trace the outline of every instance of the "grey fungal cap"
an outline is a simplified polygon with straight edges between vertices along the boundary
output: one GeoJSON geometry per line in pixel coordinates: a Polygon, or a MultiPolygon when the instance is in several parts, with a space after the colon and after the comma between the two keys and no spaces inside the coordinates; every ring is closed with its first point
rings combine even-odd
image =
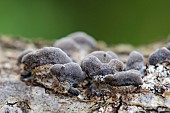
{"type": "Polygon", "coordinates": [[[85,48],[83,49],[89,48],[87,49],[92,49],[96,48],[96,42],[93,37],[92,37],[84,32],[78,31],[80,32],[75,32],[68,35],[68,37],[69,37],[79,44],[80,46],[81,44],[81,47],[85,48]]]}
{"type": "Polygon", "coordinates": [[[124,63],[121,61],[117,59],[112,59],[108,64],[109,68],[111,68],[112,70],[112,68],[117,71],[123,71],[124,69],[124,63]]]}
{"type": "Polygon", "coordinates": [[[81,65],[82,69],[86,74],[90,76],[103,75],[103,76],[109,74],[113,74],[117,71],[122,71],[124,66],[123,67],[123,63],[117,59],[113,59],[108,63],[102,63],[97,57],[92,55],[89,55],[87,56],[82,60],[81,65]]]}
{"type": "Polygon", "coordinates": [[[135,51],[132,51],[129,56],[128,59],[126,67],[126,70],[134,69],[137,70],[142,71],[142,70],[144,67],[144,59],[143,55],[139,52],[135,51]]]}
{"type": "Polygon", "coordinates": [[[110,55],[112,58],[113,59],[118,59],[118,58],[117,54],[111,51],[106,51],[106,53],[110,55]]]}
{"type": "Polygon", "coordinates": [[[74,53],[75,52],[81,51],[80,50],[80,46],[73,40],[67,37],[65,37],[61,39],[56,41],[54,44],[54,47],[57,47],[61,49],[69,55],[74,53]]]}
{"type": "Polygon", "coordinates": [[[170,60],[170,52],[167,48],[163,47],[158,49],[149,56],[149,64],[151,65],[155,65],[155,64],[170,60]]]}
{"type": "Polygon", "coordinates": [[[19,56],[17,61],[17,65],[20,65],[23,57],[24,56],[29,53],[35,51],[32,49],[27,49],[23,51],[19,56]]]}
{"type": "Polygon", "coordinates": [[[110,74],[111,75],[106,75],[104,79],[105,83],[106,83],[112,86],[121,86],[136,85],[142,85],[143,83],[142,81],[140,72],[136,70],[127,70],[129,71],[124,71],[115,73],[114,75],[110,74]]]}
{"type": "Polygon", "coordinates": [[[78,83],[85,79],[86,76],[85,75],[81,69],[81,66],[80,68],[79,64],[71,62],[72,63],[62,64],[57,64],[53,65],[50,69],[50,72],[57,77],[60,81],[64,81],[66,80],[70,82],[71,83],[78,83]]]}
{"type": "Polygon", "coordinates": [[[103,51],[95,51],[91,53],[88,55],[92,55],[97,57],[102,63],[106,63],[110,62],[111,59],[117,59],[118,57],[116,54],[111,51],[105,51],[107,52],[103,51]]]}
{"type": "Polygon", "coordinates": [[[82,60],[81,65],[82,69],[87,75],[91,76],[95,76],[97,72],[99,72],[101,68],[102,63],[101,62],[97,57],[90,55],[86,57],[82,60]]]}
{"type": "Polygon", "coordinates": [[[29,70],[34,69],[35,67],[47,64],[63,64],[68,63],[73,61],[67,56],[67,54],[65,52],[58,48],[52,47],[45,47],[43,48],[38,50],[34,52],[31,52],[25,55],[22,59],[22,63],[26,65],[28,71],[29,70]]]}

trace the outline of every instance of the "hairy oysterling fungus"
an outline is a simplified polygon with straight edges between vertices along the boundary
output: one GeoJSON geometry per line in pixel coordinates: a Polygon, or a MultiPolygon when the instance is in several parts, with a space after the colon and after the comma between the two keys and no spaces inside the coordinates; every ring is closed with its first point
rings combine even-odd
{"type": "Polygon", "coordinates": [[[66,64],[56,64],[51,67],[50,70],[51,73],[56,76],[57,79],[61,82],[68,82],[69,86],[67,89],[67,91],[73,94],[74,95],[79,96],[80,94],[80,92],[74,87],[81,83],[86,77],[83,71],[82,71],[80,66],[78,65],[80,64],[74,63],[68,63],[66,64]]]}
{"type": "MultiPolygon", "coordinates": [[[[50,72],[50,67],[56,64],[63,64],[72,62],[71,58],[69,57],[68,56],[65,52],[58,48],[52,47],[45,47],[43,48],[33,52],[31,52],[22,57],[22,62],[25,66],[24,70],[31,72],[31,73],[33,76],[32,78],[33,84],[38,84],[44,86],[44,87],[52,90],[56,92],[62,93],[66,93],[65,92],[70,85],[71,84],[65,83],[63,83],[59,81],[59,79],[50,72]]],[[[68,76],[67,78],[69,78],[68,76]]]]}
{"type": "Polygon", "coordinates": [[[163,62],[168,61],[170,60],[170,52],[167,48],[163,47],[161,48],[160,48],[153,52],[149,57],[149,64],[151,65],[155,65],[155,64],[163,62]]]}
{"type": "Polygon", "coordinates": [[[58,48],[52,47],[45,47],[43,48],[33,52],[27,53],[29,54],[24,55],[21,62],[26,66],[26,70],[31,70],[39,66],[50,64],[62,64],[72,62],[72,61],[65,52],[58,48]]]}
{"type": "Polygon", "coordinates": [[[144,73],[145,66],[144,63],[144,58],[142,54],[140,52],[136,51],[133,51],[129,54],[128,59],[126,66],[126,70],[131,70],[132,69],[140,71],[143,75],[144,73]]]}
{"type": "Polygon", "coordinates": [[[69,37],[79,44],[80,45],[82,46],[80,47],[86,50],[91,51],[95,49],[96,47],[96,43],[95,39],[91,36],[87,34],[84,32],[78,31],[80,32],[75,32],[68,35],[68,37],[69,37]]]}

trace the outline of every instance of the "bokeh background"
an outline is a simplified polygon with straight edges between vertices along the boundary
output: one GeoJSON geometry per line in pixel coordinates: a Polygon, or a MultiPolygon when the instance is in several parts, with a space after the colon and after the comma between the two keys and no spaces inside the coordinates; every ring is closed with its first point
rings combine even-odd
{"type": "Polygon", "coordinates": [[[104,0],[70,0],[66,1],[62,0],[0,0],[0,34],[10,35],[15,36],[21,36],[26,37],[30,39],[42,38],[42,40],[55,40],[59,38],[63,37],[72,32],[77,31],[84,31],[93,36],[98,40],[103,40],[109,44],[126,43],[130,43],[134,45],[144,44],[163,39],[167,38],[170,33],[170,0],[104,0]]]}

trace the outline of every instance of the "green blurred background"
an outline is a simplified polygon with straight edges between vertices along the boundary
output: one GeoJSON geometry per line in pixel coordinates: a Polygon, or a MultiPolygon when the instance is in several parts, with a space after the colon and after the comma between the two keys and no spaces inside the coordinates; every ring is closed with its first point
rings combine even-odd
{"type": "Polygon", "coordinates": [[[46,40],[54,40],[62,37],[72,32],[77,31],[84,31],[93,36],[98,40],[102,40],[107,42],[108,44],[125,43],[130,43],[135,45],[144,44],[159,40],[167,37],[170,33],[170,0],[104,0],[71,0],[69,1],[55,0],[1,0],[0,2],[0,33],[2,34],[16,36],[23,36],[28,38],[33,39],[41,37],[46,40]]]}

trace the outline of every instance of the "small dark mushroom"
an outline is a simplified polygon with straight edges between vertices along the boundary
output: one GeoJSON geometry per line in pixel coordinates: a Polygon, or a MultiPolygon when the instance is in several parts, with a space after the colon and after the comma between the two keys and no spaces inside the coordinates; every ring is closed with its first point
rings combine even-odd
{"type": "Polygon", "coordinates": [[[75,32],[68,35],[68,37],[69,37],[75,41],[76,43],[80,45],[82,49],[84,49],[88,51],[90,51],[96,48],[96,42],[94,38],[84,32],[75,32]]]}
{"type": "Polygon", "coordinates": [[[100,71],[102,63],[100,61],[97,57],[89,55],[89,56],[86,57],[82,60],[81,65],[82,69],[86,74],[90,76],[94,76],[100,71]]]}
{"type": "Polygon", "coordinates": [[[126,70],[131,70],[132,69],[137,70],[143,72],[145,66],[144,65],[144,58],[142,54],[136,51],[132,51],[129,56],[128,59],[126,67],[126,70]]]}
{"type": "Polygon", "coordinates": [[[99,75],[103,75],[104,76],[109,74],[113,74],[118,71],[123,71],[124,70],[124,66],[123,62],[119,61],[121,60],[116,59],[112,59],[109,63],[105,64],[105,63],[102,64],[99,72],[101,72],[97,74],[99,75]]]}
{"type": "Polygon", "coordinates": [[[143,83],[142,81],[140,72],[136,70],[127,70],[129,71],[124,71],[115,73],[114,75],[110,74],[111,75],[106,75],[104,79],[105,83],[106,83],[112,86],[121,86],[136,85],[142,85],[143,83]]]}
{"type": "Polygon", "coordinates": [[[65,52],[70,56],[76,52],[80,52],[80,46],[73,40],[69,38],[65,37],[61,39],[56,41],[54,44],[54,47],[57,47],[61,49],[65,52]]]}
{"type": "Polygon", "coordinates": [[[63,64],[67,63],[72,62],[71,58],[69,57],[68,56],[65,52],[58,48],[52,47],[45,47],[43,48],[38,50],[34,52],[31,52],[25,55],[24,56],[22,59],[22,63],[25,64],[26,68],[26,70],[30,71],[30,70],[35,68],[36,67],[47,64],[63,64]]]}
{"type": "Polygon", "coordinates": [[[118,58],[117,54],[111,51],[106,51],[107,54],[111,55],[112,59],[118,59],[118,58]]]}
{"type": "Polygon", "coordinates": [[[71,84],[77,84],[81,82],[81,81],[85,79],[86,76],[85,75],[81,69],[81,66],[80,68],[79,64],[71,62],[72,63],[62,64],[56,64],[52,66],[51,65],[50,71],[52,74],[56,76],[59,80],[60,81],[62,82],[67,81],[71,84]]]}
{"type": "Polygon", "coordinates": [[[19,56],[17,61],[17,65],[20,65],[23,57],[24,56],[29,53],[34,51],[31,49],[27,49],[23,51],[19,56]]]}
{"type": "Polygon", "coordinates": [[[112,74],[106,75],[104,79],[105,83],[106,83],[112,86],[121,86],[136,85],[142,85],[143,83],[142,81],[140,72],[136,70],[130,70],[126,71],[118,72],[113,75],[112,74]]]}
{"type": "Polygon", "coordinates": [[[149,64],[152,65],[156,65],[157,63],[166,62],[164,61],[169,61],[170,59],[170,52],[167,48],[163,47],[158,49],[149,56],[149,64]]]}
{"type": "Polygon", "coordinates": [[[90,76],[90,77],[100,75],[104,75],[102,76],[109,74],[114,74],[116,70],[117,71],[120,71],[124,69],[123,63],[117,59],[110,59],[110,58],[109,56],[109,60],[105,60],[101,57],[99,55],[99,58],[95,56],[90,54],[90,55],[87,56],[82,60],[81,65],[82,69],[86,74],[90,76]],[[102,63],[101,60],[105,62],[106,61],[109,63],[102,63]]]}
{"type": "Polygon", "coordinates": [[[68,63],[66,64],[56,64],[52,66],[51,65],[50,71],[52,74],[56,76],[56,77],[59,81],[65,83],[63,82],[68,82],[68,85],[64,86],[67,88],[65,90],[69,93],[76,96],[81,99],[82,98],[84,98],[80,95],[80,91],[74,87],[76,86],[86,78],[86,77],[82,70],[81,71],[81,66],[80,68],[79,64],[75,63],[68,63]]]}
{"type": "Polygon", "coordinates": [[[112,59],[108,64],[109,68],[112,69],[116,70],[117,71],[123,71],[124,69],[124,63],[121,61],[117,59],[112,59]]]}
{"type": "Polygon", "coordinates": [[[111,59],[117,59],[118,57],[116,54],[111,51],[105,51],[107,52],[103,51],[95,51],[91,53],[88,55],[92,55],[97,57],[102,63],[106,63],[110,62],[111,59]]]}

